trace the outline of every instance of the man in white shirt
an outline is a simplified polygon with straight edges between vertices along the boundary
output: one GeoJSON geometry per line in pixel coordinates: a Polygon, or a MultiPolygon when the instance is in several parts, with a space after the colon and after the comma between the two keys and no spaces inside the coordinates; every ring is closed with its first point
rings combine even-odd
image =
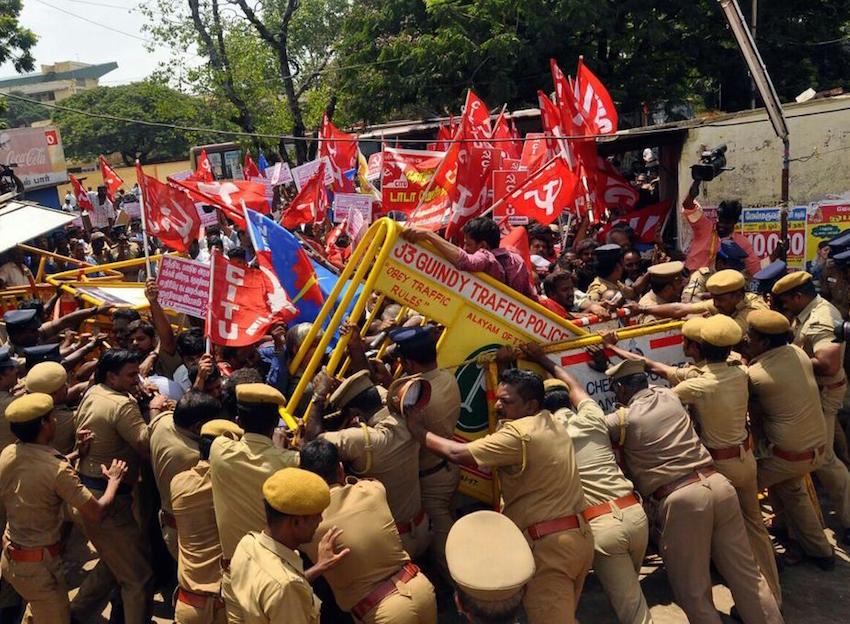
{"type": "Polygon", "coordinates": [[[98,186],[96,195],[90,195],[92,206],[92,211],[90,215],[91,224],[92,228],[97,229],[112,228],[115,220],[115,210],[113,204],[107,197],[105,186],[98,186]]]}

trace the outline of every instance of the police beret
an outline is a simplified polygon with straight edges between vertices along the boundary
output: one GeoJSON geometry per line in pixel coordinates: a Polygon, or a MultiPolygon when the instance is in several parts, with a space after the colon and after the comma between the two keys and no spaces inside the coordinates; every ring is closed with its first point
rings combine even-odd
{"type": "Polygon", "coordinates": [[[67,380],[67,371],[60,363],[51,361],[38,363],[30,369],[25,379],[27,391],[31,393],[40,393],[51,394],[64,386],[67,380]]]}
{"type": "MultiPolygon", "coordinates": [[[[756,273],[752,278],[759,281],[774,281],[783,276],[787,271],[787,266],[785,262],[781,260],[776,260],[756,273]]],[[[850,258],[850,252],[844,252],[847,253],[850,258]]]]}
{"type": "Polygon", "coordinates": [[[8,405],[5,411],[5,417],[8,422],[13,423],[22,423],[31,421],[42,417],[50,413],[54,407],[54,402],[50,395],[42,393],[28,394],[13,401],[8,405]]]}
{"type": "Polygon", "coordinates": [[[838,248],[850,246],[850,230],[845,230],[829,240],[828,245],[833,248],[838,248]]]}
{"type": "Polygon", "coordinates": [[[684,264],[680,261],[671,261],[650,266],[647,271],[652,279],[660,281],[667,280],[671,280],[681,276],[684,269],[684,264]]]}
{"type": "Polygon", "coordinates": [[[749,326],[759,332],[772,335],[783,334],[790,331],[790,323],[786,317],[780,313],[772,310],[755,310],[748,315],[747,320],[749,326]]]}
{"type": "Polygon", "coordinates": [[[238,403],[253,404],[268,404],[280,406],[285,406],[286,400],[279,390],[267,384],[261,383],[248,383],[236,385],[236,397],[238,403]]]}
{"type": "Polygon", "coordinates": [[[553,378],[548,379],[544,380],[544,387],[545,391],[560,389],[564,390],[569,391],[569,386],[563,381],[559,379],[553,378]]]}
{"type": "Polygon", "coordinates": [[[336,410],[341,410],[360,394],[374,386],[369,376],[369,371],[360,371],[345,379],[329,398],[329,402],[336,410]]]}
{"type": "Polygon", "coordinates": [[[702,342],[701,333],[701,329],[706,320],[704,317],[694,317],[684,322],[681,328],[681,332],[684,337],[692,341],[698,342],[702,342]]]}
{"type": "Polygon", "coordinates": [[[16,367],[21,365],[22,361],[21,360],[12,356],[12,353],[10,347],[0,347],[0,368],[16,367]]]}
{"type": "Polygon", "coordinates": [[[832,257],[835,261],[841,264],[847,264],[850,260],[850,250],[846,250],[835,254],[832,257]]]}
{"type": "Polygon", "coordinates": [[[486,510],[471,513],[456,521],[449,532],[445,546],[447,567],[453,580],[464,593],[476,600],[484,602],[503,601],[517,594],[535,573],[535,563],[530,547],[519,528],[508,517],[493,511],[486,510]]]}
{"type": "Polygon", "coordinates": [[[643,373],[645,372],[645,363],[641,360],[624,360],[619,363],[608,368],[604,373],[608,376],[617,379],[643,373]]]}
{"type": "Polygon", "coordinates": [[[737,270],[729,269],[725,269],[717,272],[707,279],[706,286],[709,292],[713,295],[719,295],[732,292],[743,289],[746,284],[745,276],[737,270]]]}
{"type": "Polygon", "coordinates": [[[772,288],[771,292],[775,295],[780,295],[808,283],[812,281],[812,276],[810,273],[803,271],[795,271],[788,274],[776,281],[772,288]]]}
{"type": "Polygon", "coordinates": [[[717,253],[722,257],[731,260],[743,260],[747,258],[749,254],[745,250],[732,240],[722,240],[717,253]]]}
{"type": "Polygon", "coordinates": [[[244,430],[238,426],[235,422],[224,419],[213,419],[203,424],[200,431],[201,436],[214,438],[220,436],[224,436],[236,439],[241,438],[244,434],[244,430]]]}
{"type": "Polygon", "coordinates": [[[623,250],[621,246],[616,244],[607,244],[597,247],[592,253],[599,258],[618,258],[622,256],[623,250]]]}
{"type": "Polygon", "coordinates": [[[33,309],[10,310],[4,313],[3,319],[7,329],[23,329],[27,328],[36,329],[40,328],[40,323],[37,317],[37,310],[33,309]]]}
{"type": "Polygon", "coordinates": [[[264,498],[272,508],[283,514],[299,516],[305,516],[321,514],[330,504],[330,493],[329,486],[319,475],[299,468],[288,467],[276,472],[264,482],[262,490],[264,498]]]}
{"type": "Polygon", "coordinates": [[[418,327],[401,328],[390,331],[389,336],[398,346],[403,355],[408,352],[419,348],[424,345],[433,344],[432,328],[429,326],[416,326],[418,327]]]}
{"type": "Polygon", "coordinates": [[[24,348],[22,351],[26,362],[27,370],[42,362],[61,362],[62,358],[59,343],[53,343],[24,348]]]}
{"type": "Polygon", "coordinates": [[[700,334],[703,342],[719,347],[727,347],[736,345],[741,342],[742,336],[742,331],[739,325],[731,317],[721,314],[717,314],[705,320],[701,327],[700,334]]]}

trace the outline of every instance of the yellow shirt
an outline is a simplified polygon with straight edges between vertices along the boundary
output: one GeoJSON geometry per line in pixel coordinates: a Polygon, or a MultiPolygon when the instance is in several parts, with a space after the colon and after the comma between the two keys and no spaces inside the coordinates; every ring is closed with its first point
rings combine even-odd
{"type": "Polygon", "coordinates": [[[563,425],[555,420],[549,411],[543,410],[534,415],[510,421],[501,421],[498,430],[468,444],[467,448],[480,467],[497,468],[502,496],[502,512],[523,530],[534,524],[576,514],[586,508],[579,471],[571,439],[563,425]]]}
{"type": "Polygon", "coordinates": [[[54,414],[56,421],[56,431],[51,445],[61,453],[65,455],[71,453],[74,448],[76,440],[76,429],[75,425],[74,412],[65,405],[57,405],[54,410],[54,414]]]}
{"type": "Polygon", "coordinates": [[[178,583],[181,587],[197,593],[207,593],[216,594],[220,591],[221,575],[221,548],[215,514],[209,465],[208,461],[199,461],[195,466],[173,477],[170,488],[171,496],[170,505],[178,526],[178,583]]]}
{"type": "Polygon", "coordinates": [[[586,294],[588,299],[593,302],[597,302],[601,301],[603,293],[608,290],[619,292],[625,297],[624,291],[626,287],[621,281],[611,282],[601,277],[596,276],[589,286],[586,294]]]}
{"type": "Polygon", "coordinates": [[[190,431],[176,426],[174,422],[173,412],[167,411],[159,414],[151,420],[149,426],[151,461],[154,476],[161,500],[161,508],[171,514],[171,481],[175,475],[191,468],[197,463],[200,457],[198,446],[198,436],[190,431]]]}
{"type": "MultiPolygon", "coordinates": [[[[765,310],[770,308],[766,302],[758,295],[754,293],[745,293],[743,299],[739,301],[731,318],[736,321],[741,329],[744,336],[747,334],[748,328],[747,320],[750,313],[755,310],[765,310]]],[[[711,300],[707,300],[698,305],[713,315],[720,313],[711,300]]]]}
{"type": "Polygon", "coordinates": [[[692,414],[700,425],[700,437],[705,446],[711,449],[727,448],[739,445],[747,438],[748,378],[745,370],[740,366],[724,362],[703,364],[700,369],[703,374],[681,381],[672,389],[684,404],[690,406],[692,414]]]}
{"type": "Polygon", "coordinates": [[[314,594],[311,586],[304,575],[302,562],[297,552],[276,541],[267,534],[253,531],[243,537],[236,548],[231,565],[231,589],[242,610],[245,624],[318,624],[321,602],[314,594]]]}
{"type": "MultiPolygon", "coordinates": [[[[795,336],[794,344],[800,347],[811,359],[817,351],[827,348],[838,346],[840,350],[840,360],[843,364],[846,344],[844,342],[838,343],[833,342],[835,324],[843,320],[840,313],[836,307],[820,296],[816,296],[800,313],[797,317],[794,329],[795,336]]],[[[846,375],[842,364],[835,375],[826,377],[822,376],[815,376],[819,386],[827,386],[843,380],[846,375]]]]}
{"type": "Polygon", "coordinates": [[[0,391],[0,450],[11,444],[17,443],[17,437],[10,431],[9,423],[5,417],[5,411],[8,406],[15,398],[9,391],[0,391]]]}

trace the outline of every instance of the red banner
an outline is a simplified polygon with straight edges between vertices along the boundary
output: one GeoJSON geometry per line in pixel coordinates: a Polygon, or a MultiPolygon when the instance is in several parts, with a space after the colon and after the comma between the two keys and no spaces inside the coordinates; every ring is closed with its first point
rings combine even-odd
{"type": "Polygon", "coordinates": [[[573,204],[578,193],[579,181],[577,177],[569,168],[563,157],[557,157],[529,178],[505,198],[504,203],[507,204],[506,214],[509,219],[514,215],[530,217],[545,225],[555,220],[566,207],[573,204]]]}
{"type": "Polygon", "coordinates": [[[107,196],[110,201],[114,201],[115,192],[123,185],[123,181],[101,155],[99,161],[102,177],[107,190],[107,196]]]}
{"type": "Polygon", "coordinates": [[[386,148],[383,153],[382,198],[381,214],[385,214],[391,211],[410,213],[417,207],[430,180],[446,155],[445,152],[440,152],[391,148],[386,148]]]}
{"type": "Polygon", "coordinates": [[[147,232],[160,240],[168,247],[180,252],[187,251],[191,243],[198,239],[201,225],[201,220],[195,205],[186,192],[163,183],[143,172],[141,166],[137,163],[137,176],[143,200],[143,207],[147,232]]]}
{"type": "Polygon", "coordinates": [[[583,118],[593,134],[611,134],[617,132],[618,122],[618,116],[612,99],[607,90],[601,82],[583,63],[583,58],[579,57],[576,79],[576,100],[583,118]]]}
{"type": "Polygon", "coordinates": [[[72,175],[68,175],[73,187],[78,209],[82,211],[92,211],[93,207],[89,198],[88,193],[79,180],[72,175]]]}
{"type": "Polygon", "coordinates": [[[303,224],[320,223],[325,219],[330,203],[324,183],[325,171],[325,163],[322,161],[318,169],[305,185],[301,189],[297,195],[283,213],[281,217],[281,226],[291,229],[303,224]]]}

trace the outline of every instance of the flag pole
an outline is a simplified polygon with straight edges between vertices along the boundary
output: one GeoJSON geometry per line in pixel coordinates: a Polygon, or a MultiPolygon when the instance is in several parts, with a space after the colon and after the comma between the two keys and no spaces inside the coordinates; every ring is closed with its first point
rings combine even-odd
{"type": "Polygon", "coordinates": [[[501,198],[493,204],[479,216],[485,216],[491,213],[494,209],[502,204],[508,196],[530,184],[539,173],[544,169],[561,157],[561,153],[559,153],[553,157],[532,173],[525,181],[512,191],[501,198]]]}
{"type": "MultiPolygon", "coordinates": [[[[149,244],[146,222],[144,197],[145,193],[145,185],[143,185],[143,180],[139,180],[139,190],[140,188],[139,198],[141,222],[141,226],[143,237],[143,246],[145,259],[146,273],[146,279],[150,279],[152,271],[151,270],[151,266],[149,244]]],[[[138,160],[136,160],[136,164],[137,172],[144,173],[138,160]]]]}
{"type": "Polygon", "coordinates": [[[407,222],[412,222],[420,209],[425,202],[428,194],[432,188],[435,182],[437,177],[445,163],[448,157],[449,151],[453,148],[454,144],[459,138],[462,131],[462,124],[461,124],[452,140],[452,145],[446,150],[445,154],[425,188],[421,195],[418,203],[415,209],[408,219],[407,222]]]}
{"type": "Polygon", "coordinates": [[[213,252],[210,259],[210,273],[207,308],[206,330],[205,353],[209,355],[212,351],[211,332],[212,313],[211,312],[213,296],[213,288],[215,265],[215,259],[219,252],[218,248],[213,248],[213,252]]]}

